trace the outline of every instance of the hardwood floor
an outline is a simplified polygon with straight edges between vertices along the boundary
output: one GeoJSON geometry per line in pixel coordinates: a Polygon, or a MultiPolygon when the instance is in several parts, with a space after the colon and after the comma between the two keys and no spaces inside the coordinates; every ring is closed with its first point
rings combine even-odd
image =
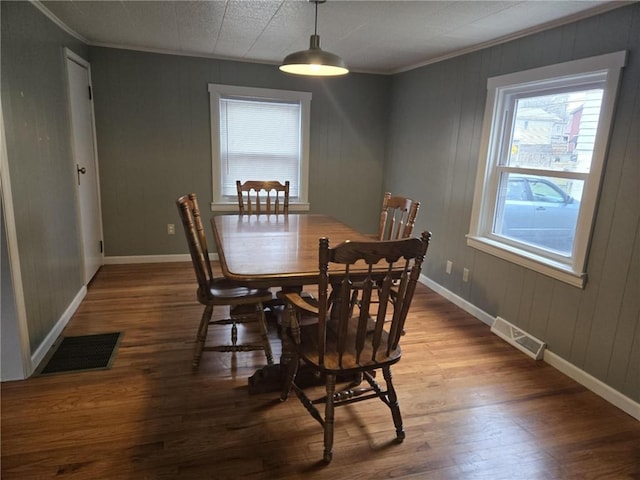
{"type": "MultiPolygon", "coordinates": [[[[333,463],[322,465],[322,431],[294,396],[281,404],[276,393],[248,395],[246,378],[265,362],[262,351],[233,354],[205,352],[198,373],[191,373],[192,348],[202,308],[195,300],[195,280],[189,263],[105,266],[98,273],[80,307],[67,326],[65,335],[124,331],[124,335],[111,370],[45,376],[1,384],[1,479],[263,479],[327,478],[362,479],[380,478],[425,479],[640,479],[640,423],[543,362],[535,362],[490,333],[487,326],[422,285],[416,293],[403,343],[403,358],[393,370],[407,437],[403,444],[394,444],[395,433],[389,411],[381,402],[365,402],[337,410],[333,463]]],[[[281,345],[271,324],[274,354],[278,359],[281,345]]],[[[239,335],[254,335],[253,331],[241,330],[239,335]]]]}

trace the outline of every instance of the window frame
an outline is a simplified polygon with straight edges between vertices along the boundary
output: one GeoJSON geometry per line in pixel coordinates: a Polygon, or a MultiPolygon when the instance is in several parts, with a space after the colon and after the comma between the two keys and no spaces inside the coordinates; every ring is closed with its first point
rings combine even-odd
{"type": "MultiPolygon", "coordinates": [[[[487,93],[469,234],[467,236],[467,245],[471,247],[583,289],[587,279],[586,265],[591,234],[594,225],[599,193],[607,152],[621,71],[626,62],[627,51],[620,51],[612,53],[566,62],[489,78],[487,82],[487,93]],[[569,258],[541,248],[528,247],[523,243],[493,234],[493,229],[501,171],[505,171],[505,166],[501,164],[502,152],[511,135],[513,109],[507,110],[508,106],[523,96],[532,96],[591,85],[602,82],[603,94],[591,165],[589,173],[554,171],[554,176],[567,179],[584,180],[584,187],[576,229],[573,252],[569,258]]],[[[509,172],[535,175],[543,177],[548,171],[528,168],[508,167],[509,172]]]]}
{"type": "Polygon", "coordinates": [[[247,100],[265,100],[299,102],[300,106],[300,133],[299,196],[290,200],[290,211],[307,211],[311,208],[308,201],[309,179],[310,121],[310,107],[312,96],[311,92],[285,90],[218,84],[208,84],[208,88],[210,104],[211,128],[212,184],[212,196],[211,211],[226,212],[237,211],[238,203],[236,196],[222,196],[222,167],[220,143],[220,97],[235,97],[247,100]]]}

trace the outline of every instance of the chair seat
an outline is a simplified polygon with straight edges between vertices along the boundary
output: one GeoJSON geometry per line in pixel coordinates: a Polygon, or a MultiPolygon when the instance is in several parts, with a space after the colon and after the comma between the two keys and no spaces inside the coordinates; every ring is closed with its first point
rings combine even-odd
{"type": "Polygon", "coordinates": [[[348,347],[347,351],[343,354],[341,362],[337,350],[337,335],[331,325],[327,326],[326,349],[324,356],[324,365],[319,365],[319,353],[318,331],[317,324],[300,325],[300,343],[298,347],[299,354],[304,361],[315,369],[327,374],[345,374],[354,373],[370,368],[379,368],[383,365],[392,365],[401,359],[401,350],[399,346],[387,355],[386,352],[388,344],[388,333],[383,331],[380,346],[377,350],[375,360],[373,358],[373,327],[367,332],[364,342],[364,348],[358,361],[356,361],[355,343],[356,331],[355,326],[357,322],[351,322],[345,343],[348,347]]]}
{"type": "Polygon", "coordinates": [[[256,289],[240,286],[224,278],[213,279],[209,284],[209,290],[206,297],[201,299],[201,303],[216,305],[233,305],[263,302],[271,301],[272,293],[267,289],[256,289]]]}

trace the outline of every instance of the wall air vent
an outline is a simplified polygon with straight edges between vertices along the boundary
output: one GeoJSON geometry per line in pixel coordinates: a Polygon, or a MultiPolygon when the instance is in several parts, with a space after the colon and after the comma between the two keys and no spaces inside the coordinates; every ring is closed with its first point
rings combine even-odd
{"type": "Polygon", "coordinates": [[[510,344],[536,360],[542,360],[543,354],[546,344],[500,317],[496,317],[491,329],[492,332],[510,344]]]}

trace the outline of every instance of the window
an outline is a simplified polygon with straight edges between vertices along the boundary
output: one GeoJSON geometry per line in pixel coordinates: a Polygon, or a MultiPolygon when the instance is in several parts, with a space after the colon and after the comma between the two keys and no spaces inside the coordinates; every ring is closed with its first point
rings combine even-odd
{"type": "Polygon", "coordinates": [[[470,230],[467,240],[468,245],[499,257],[527,267],[576,286],[583,287],[586,280],[585,270],[589,239],[593,224],[620,72],[625,63],[626,51],[608,54],[501,76],[488,79],[488,91],[470,230]]]}
{"type": "Polygon", "coordinates": [[[277,180],[283,183],[288,179],[290,183],[290,210],[308,210],[308,164],[310,109],[311,93],[305,92],[265,89],[209,84],[212,135],[213,193],[212,211],[232,211],[237,209],[236,180],[277,180]]]}

